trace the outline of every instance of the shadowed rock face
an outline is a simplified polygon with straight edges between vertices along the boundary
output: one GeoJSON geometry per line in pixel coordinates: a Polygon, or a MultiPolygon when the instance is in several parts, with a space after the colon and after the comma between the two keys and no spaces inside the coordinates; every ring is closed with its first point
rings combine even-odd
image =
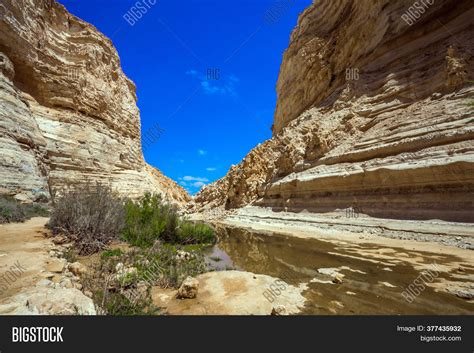
{"type": "Polygon", "coordinates": [[[68,13],[63,6],[52,0],[2,0],[0,8],[0,163],[1,193],[24,193],[34,200],[42,195],[46,197],[65,186],[86,180],[107,182],[125,195],[138,196],[148,191],[166,194],[167,198],[181,203],[187,201],[189,197],[183,189],[145,162],[141,151],[139,111],[136,104],[135,85],[122,72],[118,55],[111,41],[91,25],[68,13]]]}
{"type": "Polygon", "coordinates": [[[470,1],[437,1],[425,7],[423,12],[403,20],[414,1],[322,0],[309,7],[301,14],[284,56],[277,85],[278,99],[274,118],[273,137],[252,150],[239,165],[233,166],[225,177],[203,189],[196,197],[194,209],[201,210],[215,207],[236,208],[252,203],[278,210],[324,212],[358,206],[365,214],[381,217],[420,219],[436,218],[453,221],[474,221],[474,113],[472,104],[474,89],[474,52],[472,19],[474,15],[474,4],[470,1]]]}

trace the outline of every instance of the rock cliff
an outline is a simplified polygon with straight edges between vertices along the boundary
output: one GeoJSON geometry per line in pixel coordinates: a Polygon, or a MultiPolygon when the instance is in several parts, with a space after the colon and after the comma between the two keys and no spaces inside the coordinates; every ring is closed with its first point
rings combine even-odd
{"type": "Polygon", "coordinates": [[[355,208],[368,215],[377,217],[411,219],[437,219],[467,222],[474,222],[474,109],[473,105],[474,57],[474,3],[468,0],[420,1],[422,8],[414,9],[412,0],[393,1],[349,0],[320,0],[301,13],[282,61],[277,87],[278,99],[274,118],[273,137],[253,149],[239,165],[233,166],[225,177],[203,189],[196,197],[190,209],[201,211],[218,207],[230,209],[252,204],[280,211],[307,211],[316,213],[355,208]]]}
{"type": "Polygon", "coordinates": [[[64,7],[53,0],[0,0],[0,163],[1,193],[32,199],[47,199],[62,187],[88,180],[106,182],[125,195],[137,196],[146,191],[162,193],[169,199],[182,203],[187,201],[189,197],[183,189],[144,161],[141,148],[139,111],[136,104],[135,86],[122,72],[118,55],[111,41],[91,25],[68,13],[64,7]]]}

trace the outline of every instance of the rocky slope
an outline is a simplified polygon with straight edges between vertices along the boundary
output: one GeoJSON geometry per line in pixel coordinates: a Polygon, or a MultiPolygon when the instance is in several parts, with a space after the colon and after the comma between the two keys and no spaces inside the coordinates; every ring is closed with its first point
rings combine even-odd
{"type": "Polygon", "coordinates": [[[250,204],[270,208],[275,211],[308,211],[317,213],[351,209],[375,217],[410,219],[439,219],[447,221],[474,222],[474,109],[472,104],[474,73],[474,24],[474,3],[470,1],[443,0],[424,7],[424,13],[410,25],[402,18],[413,4],[412,0],[393,1],[349,0],[322,0],[306,9],[301,15],[291,37],[290,44],[284,55],[277,86],[278,101],[276,106],[272,138],[252,150],[239,165],[233,166],[225,177],[203,189],[190,206],[192,211],[203,211],[215,208],[233,209],[250,204]]]}
{"type": "Polygon", "coordinates": [[[53,0],[0,0],[0,177],[2,181],[0,193],[15,195],[21,199],[46,199],[66,185],[74,184],[85,180],[107,182],[125,195],[137,196],[146,191],[164,193],[167,198],[182,203],[188,201],[188,195],[182,188],[145,163],[141,150],[139,111],[136,104],[135,86],[122,72],[118,55],[111,41],[91,25],[68,13],[64,7],[53,0]]]}

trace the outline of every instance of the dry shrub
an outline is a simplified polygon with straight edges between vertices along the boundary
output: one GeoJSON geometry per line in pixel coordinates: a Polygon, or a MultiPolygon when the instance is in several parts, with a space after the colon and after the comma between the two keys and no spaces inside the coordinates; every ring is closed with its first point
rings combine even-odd
{"type": "Polygon", "coordinates": [[[111,241],[119,238],[121,232],[124,226],[124,206],[125,200],[121,197],[109,187],[101,184],[94,184],[87,183],[76,187],[67,189],[64,193],[54,204],[49,225],[54,234],[62,234],[72,240],[80,255],[88,255],[102,250],[111,241]]]}

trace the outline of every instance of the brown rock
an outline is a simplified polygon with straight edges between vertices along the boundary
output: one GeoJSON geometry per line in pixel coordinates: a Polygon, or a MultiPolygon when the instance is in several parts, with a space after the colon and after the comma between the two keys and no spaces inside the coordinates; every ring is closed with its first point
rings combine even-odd
{"type": "Polygon", "coordinates": [[[58,259],[57,260],[53,259],[54,260],[49,261],[45,267],[46,271],[52,272],[55,273],[62,273],[65,267],[65,261],[61,259],[62,260],[58,259]]]}
{"type": "Polygon", "coordinates": [[[177,298],[182,299],[191,299],[196,298],[198,291],[199,285],[199,281],[196,279],[191,277],[187,277],[183,282],[178,290],[177,294],[177,298]]]}
{"type": "Polygon", "coordinates": [[[69,271],[73,273],[75,275],[80,277],[84,276],[87,272],[87,267],[78,262],[75,262],[68,265],[68,267],[69,271]]]}

